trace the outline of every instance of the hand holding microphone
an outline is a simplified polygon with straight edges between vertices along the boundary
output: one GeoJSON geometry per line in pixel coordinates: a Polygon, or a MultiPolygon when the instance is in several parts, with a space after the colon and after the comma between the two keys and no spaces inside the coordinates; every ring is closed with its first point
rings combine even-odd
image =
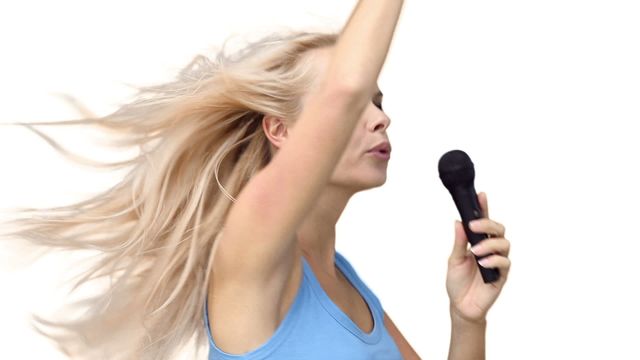
{"type": "Polygon", "coordinates": [[[475,169],[468,155],[460,150],[452,150],[442,156],[438,165],[440,179],[449,191],[460,214],[462,221],[455,224],[455,244],[449,260],[449,268],[447,274],[447,289],[451,302],[451,311],[462,319],[474,322],[483,320],[490,307],[495,301],[506,281],[511,262],[508,258],[511,243],[504,238],[505,228],[502,224],[489,219],[487,199],[484,193],[477,194],[474,187],[475,169]],[[471,252],[467,251],[467,242],[472,245],[471,252]],[[470,227],[470,222],[477,226],[470,227]]]}

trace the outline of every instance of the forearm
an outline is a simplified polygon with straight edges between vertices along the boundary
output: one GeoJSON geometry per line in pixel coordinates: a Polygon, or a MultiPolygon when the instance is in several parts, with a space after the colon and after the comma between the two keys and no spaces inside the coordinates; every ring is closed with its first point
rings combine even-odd
{"type": "Polygon", "coordinates": [[[485,346],[486,320],[479,322],[469,322],[458,317],[455,313],[451,312],[451,336],[448,360],[485,360],[485,346]]]}
{"type": "MultiPolygon", "coordinates": [[[[329,77],[352,88],[365,92],[370,91],[374,88],[390,47],[394,31],[400,15],[403,4],[403,0],[360,0],[357,4],[346,24],[339,35],[328,70],[329,77]]],[[[373,95],[366,93],[367,97],[373,95]]]]}

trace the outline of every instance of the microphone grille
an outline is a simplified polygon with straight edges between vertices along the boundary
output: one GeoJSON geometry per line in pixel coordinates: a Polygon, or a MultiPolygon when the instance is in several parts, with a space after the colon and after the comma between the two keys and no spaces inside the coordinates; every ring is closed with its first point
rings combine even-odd
{"type": "Polygon", "coordinates": [[[449,189],[459,185],[473,183],[475,176],[475,172],[473,163],[468,155],[463,150],[452,150],[442,155],[438,163],[439,176],[445,187],[449,189]]]}

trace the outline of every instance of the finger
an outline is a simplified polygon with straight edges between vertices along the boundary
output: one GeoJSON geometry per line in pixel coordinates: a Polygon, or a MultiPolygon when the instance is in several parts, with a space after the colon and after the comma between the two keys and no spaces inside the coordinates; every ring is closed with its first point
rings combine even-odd
{"type": "Polygon", "coordinates": [[[508,257],[510,250],[510,241],[505,238],[489,238],[479,242],[470,249],[475,255],[479,256],[488,254],[497,253],[502,255],[508,257]]]}
{"type": "Polygon", "coordinates": [[[461,221],[456,220],[454,224],[454,243],[452,251],[449,260],[453,264],[458,264],[465,261],[467,254],[467,248],[468,240],[461,221]]]}
{"type": "Polygon", "coordinates": [[[488,200],[485,192],[480,192],[476,195],[478,196],[478,201],[480,205],[483,215],[484,218],[489,218],[488,200]]]}
{"type": "Polygon", "coordinates": [[[469,222],[469,229],[475,233],[482,233],[491,234],[497,237],[504,237],[506,232],[505,226],[493,220],[486,218],[482,218],[480,219],[476,219],[469,222]]]}
{"type": "Polygon", "coordinates": [[[492,255],[477,261],[480,265],[486,268],[497,268],[503,270],[505,273],[508,272],[511,266],[511,260],[506,257],[498,255],[492,255]]]}

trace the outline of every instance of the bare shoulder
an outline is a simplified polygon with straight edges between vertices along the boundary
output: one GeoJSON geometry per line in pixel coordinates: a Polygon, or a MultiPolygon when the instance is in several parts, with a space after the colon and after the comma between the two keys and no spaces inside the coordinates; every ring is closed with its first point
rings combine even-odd
{"type": "Polygon", "coordinates": [[[401,353],[404,359],[409,360],[418,360],[422,359],[419,356],[404,337],[388,315],[385,310],[384,315],[384,323],[385,327],[393,339],[401,353]]]}

